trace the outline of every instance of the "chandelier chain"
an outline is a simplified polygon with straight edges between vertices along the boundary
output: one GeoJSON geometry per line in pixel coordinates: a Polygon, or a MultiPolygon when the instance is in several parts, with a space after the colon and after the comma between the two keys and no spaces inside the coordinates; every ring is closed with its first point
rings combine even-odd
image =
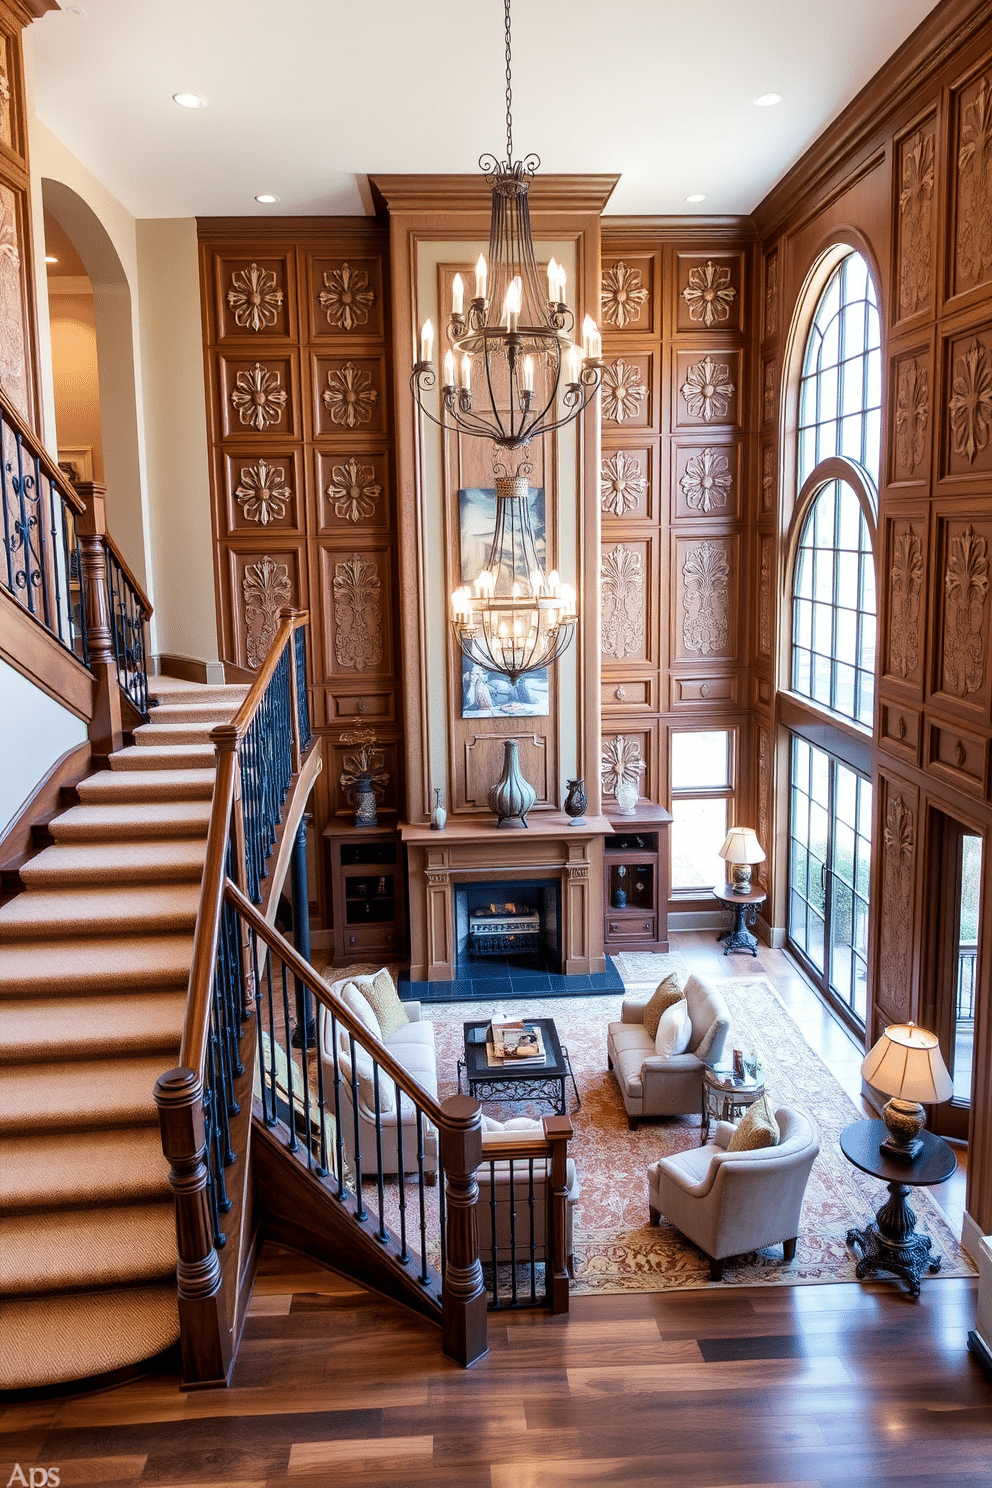
{"type": "Polygon", "coordinates": [[[512,169],[513,162],[512,137],[512,96],[510,0],[504,0],[505,24],[505,39],[506,87],[505,91],[506,107],[507,147],[507,166],[512,169]]]}

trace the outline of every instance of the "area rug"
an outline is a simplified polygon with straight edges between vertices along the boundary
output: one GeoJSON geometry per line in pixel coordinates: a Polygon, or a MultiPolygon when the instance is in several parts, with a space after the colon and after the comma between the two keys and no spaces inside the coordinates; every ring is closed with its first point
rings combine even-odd
{"type": "MultiPolygon", "coordinates": [[[[870,1220],[886,1195],[885,1185],[851,1166],[838,1148],[840,1130],[861,1114],[804,1037],[766,978],[757,977],[717,983],[731,1010],[732,1045],[759,1053],[773,1105],[792,1105],[808,1113],[819,1128],[821,1145],[806,1192],[796,1259],[786,1266],[779,1245],[727,1262],[722,1283],[710,1280],[708,1258],[664,1220],[658,1228],[649,1225],[646,1169],[658,1158],[699,1144],[700,1114],[647,1123],[630,1133],[617,1083],[606,1066],[606,1024],[620,1016],[621,998],[528,999],[525,1008],[500,1001],[472,1006],[472,1019],[511,1014],[553,1017],[562,1043],[567,1046],[581,1096],[581,1109],[570,1111],[575,1136],[569,1148],[580,1173],[582,1191],[576,1218],[574,1295],[745,1285],[791,1285],[855,1281],[856,1254],[846,1246],[847,1230],[870,1220]]],[[[919,1227],[929,1233],[944,1264],[937,1277],[975,1274],[939,1205],[921,1189],[911,1199],[919,1227]]],[[[436,1004],[429,1009],[436,1026],[439,1071],[452,1073],[461,1054],[465,1004],[436,1004]]],[[[519,1103],[485,1108],[495,1116],[541,1114],[539,1108],[519,1103]]],[[[653,957],[644,967],[628,964],[624,969],[634,989],[637,970],[656,976],[663,958],[653,957]]],[[[441,1075],[439,1098],[455,1093],[455,1080],[441,1075]]],[[[649,995],[653,982],[636,987],[636,995],[649,995]]]]}

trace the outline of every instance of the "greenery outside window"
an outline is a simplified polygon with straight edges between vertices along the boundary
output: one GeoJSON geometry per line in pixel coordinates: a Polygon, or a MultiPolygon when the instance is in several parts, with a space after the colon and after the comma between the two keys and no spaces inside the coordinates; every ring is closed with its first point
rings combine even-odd
{"type": "Polygon", "coordinates": [[[670,762],[672,824],[670,831],[672,862],[671,892],[675,895],[699,894],[724,881],[726,866],[717,854],[730,825],[731,805],[735,791],[735,730],[672,730],[670,762]]]}

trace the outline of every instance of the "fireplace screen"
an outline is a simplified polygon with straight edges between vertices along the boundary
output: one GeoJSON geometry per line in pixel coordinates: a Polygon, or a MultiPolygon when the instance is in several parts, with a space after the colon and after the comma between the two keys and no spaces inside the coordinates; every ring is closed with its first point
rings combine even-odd
{"type": "Polygon", "coordinates": [[[459,886],[455,890],[455,911],[459,970],[463,971],[473,962],[491,963],[495,959],[511,958],[516,966],[561,972],[560,886],[557,881],[543,879],[510,883],[482,883],[459,886]]]}

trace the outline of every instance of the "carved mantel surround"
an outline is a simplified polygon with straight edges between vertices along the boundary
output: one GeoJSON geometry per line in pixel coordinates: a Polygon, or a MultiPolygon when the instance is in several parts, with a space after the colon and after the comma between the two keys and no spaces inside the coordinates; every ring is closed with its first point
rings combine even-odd
{"type": "Polygon", "coordinates": [[[614,830],[605,817],[588,816],[583,827],[572,826],[562,813],[531,814],[528,828],[498,828],[491,819],[450,822],[442,832],[420,824],[402,823],[400,830],[408,855],[410,922],[411,980],[453,980],[456,973],[454,893],[459,884],[471,882],[559,878],[561,885],[562,935],[562,972],[567,975],[596,974],[606,969],[603,947],[603,838],[614,830]]]}

